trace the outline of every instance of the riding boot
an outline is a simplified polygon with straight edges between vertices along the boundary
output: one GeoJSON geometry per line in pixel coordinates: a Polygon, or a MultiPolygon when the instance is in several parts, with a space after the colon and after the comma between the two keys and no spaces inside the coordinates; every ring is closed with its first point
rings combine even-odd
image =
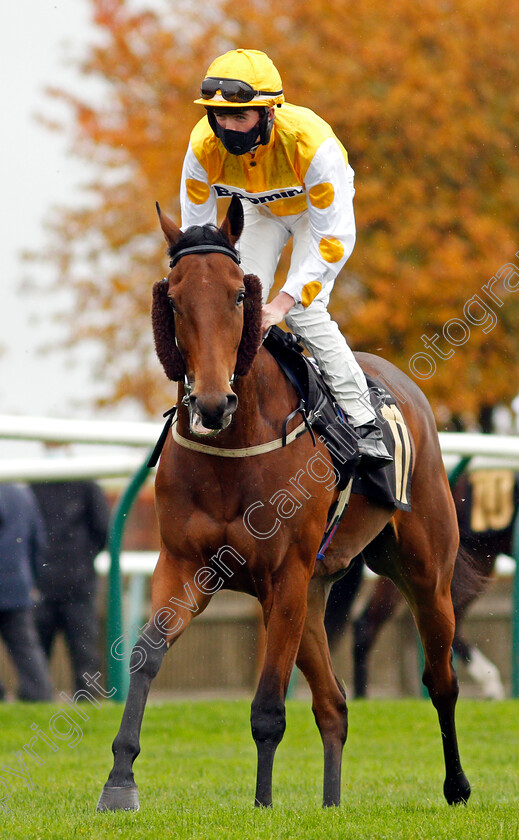
{"type": "Polygon", "coordinates": [[[358,449],[362,459],[361,463],[370,469],[380,469],[392,463],[394,459],[388,451],[383,440],[383,436],[381,430],[374,420],[370,422],[355,428],[355,433],[358,437],[358,449]]]}

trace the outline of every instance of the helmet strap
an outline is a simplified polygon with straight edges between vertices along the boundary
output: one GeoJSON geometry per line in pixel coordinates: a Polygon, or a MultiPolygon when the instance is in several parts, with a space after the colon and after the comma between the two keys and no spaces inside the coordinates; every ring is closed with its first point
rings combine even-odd
{"type": "Polygon", "coordinates": [[[267,145],[270,139],[271,134],[275,119],[274,115],[269,119],[269,108],[265,107],[262,114],[260,115],[259,128],[260,143],[263,145],[267,145]]]}

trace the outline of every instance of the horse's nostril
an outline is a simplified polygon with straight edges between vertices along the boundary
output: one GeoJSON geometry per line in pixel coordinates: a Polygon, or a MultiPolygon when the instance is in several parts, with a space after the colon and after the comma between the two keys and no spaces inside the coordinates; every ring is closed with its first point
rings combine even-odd
{"type": "Polygon", "coordinates": [[[193,393],[190,397],[191,408],[195,410],[201,417],[204,425],[211,428],[221,428],[221,423],[227,418],[234,413],[238,404],[238,398],[233,392],[226,394],[219,394],[199,396],[193,393]]]}
{"type": "Polygon", "coordinates": [[[227,396],[227,406],[226,410],[225,415],[226,416],[235,412],[237,408],[238,404],[238,397],[233,392],[227,396]]]}

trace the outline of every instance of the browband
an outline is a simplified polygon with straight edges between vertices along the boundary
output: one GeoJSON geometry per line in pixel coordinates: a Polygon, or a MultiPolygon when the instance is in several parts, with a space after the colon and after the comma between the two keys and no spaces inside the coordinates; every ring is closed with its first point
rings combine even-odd
{"type": "Polygon", "coordinates": [[[225,246],[205,244],[196,245],[179,250],[173,257],[170,262],[170,268],[173,268],[182,256],[194,254],[211,253],[215,252],[222,253],[229,257],[238,265],[240,264],[240,258],[232,249],[225,246]]]}

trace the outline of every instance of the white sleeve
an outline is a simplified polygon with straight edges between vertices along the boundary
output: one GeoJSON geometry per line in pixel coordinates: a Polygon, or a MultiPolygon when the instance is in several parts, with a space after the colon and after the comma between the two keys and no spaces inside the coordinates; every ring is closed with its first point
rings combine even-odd
{"type": "Polygon", "coordinates": [[[308,306],[319,292],[334,280],[353,251],[356,235],[353,199],[355,191],[353,169],[347,164],[342,151],[336,139],[332,137],[324,141],[315,154],[306,174],[305,183],[309,218],[310,238],[308,253],[294,270],[290,270],[282,290],[292,296],[296,302],[308,306]]]}
{"type": "Polygon", "coordinates": [[[185,157],[182,171],[180,193],[181,217],[181,226],[183,230],[192,225],[216,224],[217,217],[216,194],[209,184],[207,174],[195,155],[190,144],[185,157]]]}

